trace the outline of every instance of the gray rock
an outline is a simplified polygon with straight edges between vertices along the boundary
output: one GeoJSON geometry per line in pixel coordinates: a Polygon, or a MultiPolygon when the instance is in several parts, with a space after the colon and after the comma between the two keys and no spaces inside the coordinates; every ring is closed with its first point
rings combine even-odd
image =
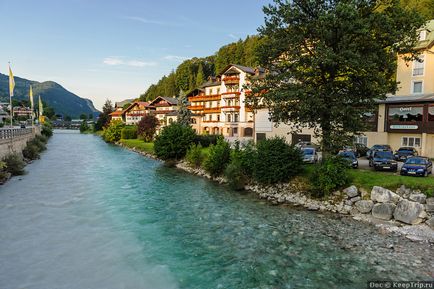
{"type": "Polygon", "coordinates": [[[361,198],[364,199],[368,199],[370,198],[370,194],[367,190],[363,188],[359,188],[359,190],[361,194],[361,198]]]}
{"type": "Polygon", "coordinates": [[[352,200],[345,200],[344,204],[350,206],[354,205],[353,204],[352,200]]]}
{"type": "Polygon", "coordinates": [[[420,220],[419,216],[421,213],[423,209],[423,205],[419,203],[410,201],[403,199],[397,204],[397,205],[393,215],[396,220],[409,224],[415,224],[420,222],[420,220]]]}
{"type": "Polygon", "coordinates": [[[434,230],[434,216],[432,217],[425,222],[426,224],[434,230]]]}
{"type": "Polygon", "coordinates": [[[434,197],[429,197],[431,198],[427,198],[426,201],[427,204],[434,205],[434,197]]]}
{"type": "Polygon", "coordinates": [[[358,197],[354,197],[350,199],[352,203],[354,203],[362,199],[361,198],[360,196],[356,196],[358,197]]]}
{"type": "Polygon", "coordinates": [[[343,190],[344,194],[345,192],[349,198],[352,198],[358,196],[358,191],[356,186],[353,185],[343,190]]]}
{"type": "Polygon", "coordinates": [[[311,211],[317,211],[321,208],[317,205],[315,204],[309,204],[307,207],[308,210],[311,211]]]}
{"type": "Polygon", "coordinates": [[[355,207],[356,207],[358,211],[365,214],[371,212],[372,209],[374,204],[372,200],[360,200],[355,203],[355,207]]]}
{"type": "Polygon", "coordinates": [[[374,205],[372,209],[372,213],[373,217],[384,220],[391,220],[396,206],[394,203],[378,203],[374,205]]]}
{"type": "Polygon", "coordinates": [[[427,219],[428,217],[428,216],[425,210],[422,210],[418,217],[419,218],[423,219],[427,219]]]}
{"type": "Polygon", "coordinates": [[[425,207],[426,211],[430,213],[434,213],[434,197],[431,197],[426,199],[426,203],[425,207]]]}
{"type": "Polygon", "coordinates": [[[371,200],[381,203],[386,203],[391,202],[396,203],[399,201],[400,197],[399,195],[387,189],[378,186],[374,186],[371,192],[371,200]]]}
{"type": "Polygon", "coordinates": [[[426,202],[426,195],[421,193],[416,193],[418,194],[410,194],[409,199],[412,201],[417,202],[423,204],[426,202]]]}
{"type": "Polygon", "coordinates": [[[410,195],[411,191],[412,190],[407,188],[403,185],[401,185],[401,187],[397,189],[396,193],[402,197],[406,198],[410,195]]]}

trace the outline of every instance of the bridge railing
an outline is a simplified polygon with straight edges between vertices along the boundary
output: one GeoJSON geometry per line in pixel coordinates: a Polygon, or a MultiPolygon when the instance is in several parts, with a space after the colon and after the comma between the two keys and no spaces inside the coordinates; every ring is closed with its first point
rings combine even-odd
{"type": "Polygon", "coordinates": [[[0,140],[15,138],[21,136],[32,134],[33,130],[32,128],[0,128],[0,140]]]}

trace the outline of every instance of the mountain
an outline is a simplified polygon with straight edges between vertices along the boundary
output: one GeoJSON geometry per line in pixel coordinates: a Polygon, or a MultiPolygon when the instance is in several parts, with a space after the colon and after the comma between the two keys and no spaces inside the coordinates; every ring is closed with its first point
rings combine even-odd
{"type": "MultiPolygon", "coordinates": [[[[35,104],[37,104],[37,97],[40,95],[43,102],[54,109],[57,114],[67,115],[73,118],[78,118],[83,113],[87,115],[91,113],[95,116],[99,114],[99,111],[94,106],[91,100],[82,98],[67,90],[57,83],[52,81],[41,82],[33,81],[18,77],[14,77],[15,82],[14,99],[19,100],[28,100],[29,86],[32,85],[35,104]]],[[[9,102],[9,80],[8,75],[2,74],[0,72],[0,101],[9,102]]]]}

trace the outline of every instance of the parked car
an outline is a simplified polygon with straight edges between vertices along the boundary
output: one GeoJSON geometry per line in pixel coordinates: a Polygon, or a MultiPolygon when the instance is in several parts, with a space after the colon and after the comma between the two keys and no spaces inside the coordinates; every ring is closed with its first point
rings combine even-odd
{"type": "Polygon", "coordinates": [[[367,146],[361,143],[354,143],[354,146],[356,150],[356,155],[357,157],[366,156],[367,153],[369,149],[367,146]]]}
{"type": "Polygon", "coordinates": [[[390,151],[388,152],[393,153],[393,151],[390,145],[375,145],[369,149],[366,154],[367,158],[370,159],[372,158],[375,152],[382,151],[390,151]]]}
{"type": "Polygon", "coordinates": [[[427,174],[432,174],[432,167],[433,169],[432,161],[427,158],[423,157],[419,157],[415,156],[417,157],[411,157],[407,158],[401,169],[400,174],[403,175],[425,176],[429,175],[427,174]]]}
{"type": "Polygon", "coordinates": [[[354,152],[352,151],[342,151],[338,153],[338,157],[339,156],[346,160],[352,168],[358,168],[358,161],[354,152]]]}
{"type": "Polygon", "coordinates": [[[318,154],[316,148],[310,147],[302,147],[301,150],[303,157],[303,161],[306,163],[316,163],[318,160],[318,154]]]}
{"type": "Polygon", "coordinates": [[[301,141],[297,143],[294,146],[300,149],[301,149],[305,147],[310,147],[314,145],[310,142],[306,141],[301,141]]]}
{"type": "Polygon", "coordinates": [[[404,161],[408,158],[413,156],[417,156],[418,154],[418,153],[415,148],[411,147],[401,147],[396,151],[394,155],[396,160],[400,161],[404,161]]]}
{"type": "Polygon", "coordinates": [[[369,161],[369,165],[370,167],[374,167],[375,170],[384,170],[397,171],[398,165],[397,161],[394,159],[394,155],[389,151],[376,151],[373,156],[369,161]]]}

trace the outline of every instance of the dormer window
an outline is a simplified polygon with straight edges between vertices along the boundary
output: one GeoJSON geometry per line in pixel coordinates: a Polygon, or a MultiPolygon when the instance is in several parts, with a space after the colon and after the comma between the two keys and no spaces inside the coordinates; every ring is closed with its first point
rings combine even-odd
{"type": "Polygon", "coordinates": [[[413,63],[413,71],[412,75],[415,76],[423,76],[424,72],[424,63],[425,65],[424,58],[425,58],[424,55],[420,55],[418,56],[419,60],[414,60],[413,63]]]}
{"type": "Polygon", "coordinates": [[[426,40],[427,32],[426,30],[423,30],[419,32],[419,41],[423,41],[426,40]]]}

